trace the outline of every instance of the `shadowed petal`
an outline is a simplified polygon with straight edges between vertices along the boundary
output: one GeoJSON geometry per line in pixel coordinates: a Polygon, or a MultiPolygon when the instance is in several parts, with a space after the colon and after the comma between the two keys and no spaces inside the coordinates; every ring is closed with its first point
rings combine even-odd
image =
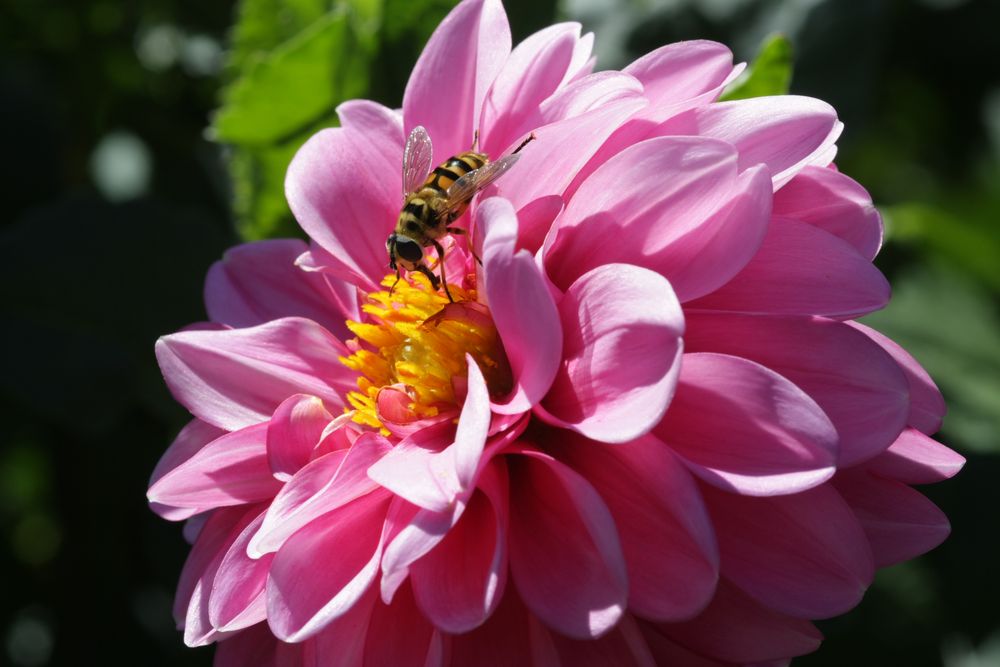
{"type": "Polygon", "coordinates": [[[213,626],[221,631],[226,632],[243,629],[266,619],[266,609],[264,591],[267,574],[272,559],[271,555],[254,561],[247,556],[247,544],[260,527],[265,513],[261,512],[239,535],[227,551],[221,562],[212,582],[209,600],[209,618],[213,626]]]}
{"type": "Polygon", "coordinates": [[[715,486],[742,494],[763,496],[789,494],[816,486],[833,476],[838,439],[836,430],[820,407],[802,390],[774,371],[746,359],[717,353],[690,353],[684,355],[676,394],[668,412],[655,431],[656,435],[671,446],[695,474],[715,486]]]}
{"type": "Polygon", "coordinates": [[[547,275],[564,291],[576,278],[597,266],[618,261],[652,269],[668,279],[682,303],[720,288],[749,262],[767,233],[771,198],[771,183],[765,170],[759,167],[741,174],[737,170],[738,155],[733,147],[721,141],[696,137],[659,137],[631,146],[605,163],[583,182],[553,226],[542,248],[547,275]]]}
{"type": "Polygon", "coordinates": [[[909,411],[909,392],[906,380],[891,357],[867,337],[845,323],[817,318],[765,317],[730,314],[712,314],[693,311],[688,314],[685,344],[689,352],[718,352],[752,360],[780,374],[805,391],[829,417],[839,435],[838,466],[845,467],[873,457],[885,450],[896,438],[905,425],[909,411]]]}
{"type": "Polygon", "coordinates": [[[873,579],[874,565],[866,536],[850,508],[831,486],[825,485],[794,495],[757,498],[734,495],[703,485],[702,491],[717,530],[723,576],[767,607],[790,616],[809,619],[827,618],[844,613],[858,603],[873,579]]]}
{"type": "MultiPolygon", "coordinates": [[[[189,459],[210,442],[225,434],[224,431],[199,420],[195,419],[188,423],[179,433],[160,459],[151,475],[150,488],[165,475],[189,459]]],[[[167,520],[178,521],[187,519],[201,511],[197,508],[185,507],[175,507],[158,502],[151,501],[150,506],[153,511],[167,520]]]]}
{"type": "Polygon", "coordinates": [[[952,477],[959,472],[966,462],[964,457],[914,428],[906,428],[886,451],[879,456],[867,462],[865,467],[874,474],[908,484],[925,484],[938,482],[952,477]]]}
{"type": "Polygon", "coordinates": [[[740,664],[754,663],[807,654],[817,649],[822,639],[821,633],[808,621],[781,614],[761,604],[724,579],[719,582],[716,593],[708,607],[697,617],[687,622],[655,625],[656,630],[695,651],[717,659],[740,664]]]}
{"type": "Polygon", "coordinates": [[[711,294],[686,304],[686,308],[771,315],[812,315],[843,319],[850,319],[885,307],[890,295],[889,285],[882,273],[846,242],[813,225],[789,219],[774,218],[759,250],[742,271],[725,285],[711,294]]]}
{"type": "Polygon", "coordinates": [[[266,443],[267,424],[259,424],[221,436],[202,448],[188,459],[164,475],[149,488],[148,496],[151,501],[177,507],[188,507],[202,510],[217,507],[237,505],[272,498],[282,486],[272,475],[267,462],[266,443]]]}
{"type": "Polygon", "coordinates": [[[882,568],[922,555],[942,543],[950,533],[950,524],[944,513],[922,494],[903,483],[878,477],[862,469],[853,469],[839,472],[832,482],[853,510],[867,536],[873,552],[876,567],[882,568]]]}
{"type": "Polygon", "coordinates": [[[790,95],[768,97],[760,97],[701,106],[667,120],[654,131],[653,135],[692,135],[718,138],[734,145],[740,153],[739,165],[741,170],[760,163],[766,164],[777,190],[804,167],[813,164],[825,166],[831,158],[827,150],[837,139],[843,128],[831,106],[817,99],[790,95]]]}
{"type": "Polygon", "coordinates": [[[915,359],[899,345],[874,329],[857,322],[849,322],[848,324],[866,335],[891,355],[902,370],[908,382],[911,402],[908,424],[928,435],[935,433],[940,429],[946,410],[945,402],[936,385],[929,375],[915,359]]]}
{"type": "Polygon", "coordinates": [[[299,316],[316,321],[341,339],[352,337],[345,325],[345,319],[358,319],[356,288],[349,283],[317,273],[304,271],[295,262],[309,248],[303,241],[296,239],[275,239],[240,245],[228,250],[221,260],[212,265],[207,275],[204,292],[206,308],[212,321],[236,327],[254,326],[283,317],[299,316]]]}
{"type": "MultiPolygon", "coordinates": [[[[607,504],[613,516],[621,540],[629,577],[629,610],[648,619],[674,621],[689,618],[698,613],[712,597],[718,577],[719,557],[713,528],[694,480],[667,445],[652,436],[647,436],[620,446],[611,446],[577,437],[560,436],[558,447],[554,449],[559,459],[568,463],[591,483],[607,504]]],[[[553,452],[553,444],[546,445],[553,452]]]]}

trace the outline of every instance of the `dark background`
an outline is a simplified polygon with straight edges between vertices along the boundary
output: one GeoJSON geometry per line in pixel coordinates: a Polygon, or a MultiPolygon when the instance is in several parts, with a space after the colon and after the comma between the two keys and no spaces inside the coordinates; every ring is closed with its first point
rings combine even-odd
{"type": "MultiPolygon", "coordinates": [[[[235,3],[188,0],[4,0],[0,5],[0,318],[0,663],[20,666],[101,664],[208,665],[213,649],[186,649],[169,615],[173,591],[187,548],[177,527],[150,514],[143,498],[149,472],[186,417],[165,390],[151,352],[155,338],[204,317],[200,288],[207,267],[235,242],[287,229],[280,205],[265,228],[249,226],[228,172],[241,153],[211,140],[207,130],[224,82],[234,79],[223,64],[235,3]]],[[[795,665],[943,665],[965,667],[1000,664],[999,580],[996,575],[1000,408],[1000,251],[1000,2],[981,0],[773,2],[745,0],[646,2],[623,0],[508,0],[515,42],[557,17],[579,20],[596,33],[601,67],[616,67],[666,42],[707,37],[731,44],[740,60],[750,60],[764,35],[782,29],[797,49],[792,92],[824,98],[836,107],[847,126],[837,164],[868,187],[888,220],[888,244],[877,262],[897,289],[894,303],[871,322],[909,348],[938,379],[952,410],[940,438],[970,459],[959,478],[924,490],[953,520],[951,540],[927,556],[882,572],[860,608],[820,626],[829,638],[817,654],[795,661],[795,665]]],[[[397,107],[410,68],[429,32],[453,2],[429,0],[416,12],[394,11],[379,35],[378,55],[371,64],[366,95],[397,107]]]]}

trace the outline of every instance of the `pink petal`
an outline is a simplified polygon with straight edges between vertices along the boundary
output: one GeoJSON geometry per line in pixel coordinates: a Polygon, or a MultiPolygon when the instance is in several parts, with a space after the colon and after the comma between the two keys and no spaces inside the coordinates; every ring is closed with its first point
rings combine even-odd
{"type": "Polygon", "coordinates": [[[303,644],[303,653],[301,667],[357,667],[364,664],[366,639],[377,596],[375,587],[370,587],[350,610],[324,627],[319,633],[303,644]]]}
{"type": "Polygon", "coordinates": [[[266,614],[264,591],[268,571],[272,559],[270,555],[258,560],[251,560],[247,554],[247,545],[262,523],[264,516],[263,510],[246,526],[226,552],[212,581],[208,610],[210,622],[219,631],[228,632],[249,627],[265,620],[266,614]]]}
{"type": "Polygon", "coordinates": [[[463,0],[437,27],[413,69],[403,97],[403,111],[406,133],[419,124],[425,127],[434,144],[434,164],[441,163],[450,156],[470,148],[485,96],[511,51],[510,29],[500,0],[463,0]],[[442,100],[447,100],[448,113],[442,113],[442,100]]]}
{"type": "Polygon", "coordinates": [[[281,489],[269,507],[261,528],[248,545],[248,553],[253,559],[278,550],[292,534],[322,516],[368,494],[378,487],[367,476],[367,469],[389,450],[389,444],[378,434],[368,433],[359,437],[349,450],[338,450],[316,458],[301,469],[281,489]]]}
{"type": "Polygon", "coordinates": [[[686,308],[773,315],[813,315],[844,319],[856,317],[883,308],[889,299],[890,289],[884,275],[849,244],[817,227],[790,219],[773,219],[768,232],[756,255],[739,274],[720,289],[704,297],[686,304],[686,308]]]}
{"type": "Polygon", "coordinates": [[[516,250],[526,250],[534,254],[542,245],[545,237],[553,223],[563,209],[563,199],[557,195],[537,198],[516,212],[517,226],[517,237],[516,250]]]}
{"type": "Polygon", "coordinates": [[[540,105],[535,116],[529,124],[536,127],[551,124],[579,116],[602,107],[625,101],[631,101],[636,109],[647,106],[641,100],[642,86],[635,78],[617,71],[603,71],[584,76],[568,84],[540,105]]]}
{"type": "Polygon", "coordinates": [[[633,264],[654,270],[668,278],[681,302],[712,292],[736,275],[754,255],[767,232],[772,188],[767,173],[760,167],[739,175],[737,168],[737,155],[733,147],[721,141],[692,137],[659,137],[631,146],[606,162],[584,181],[552,228],[543,248],[546,273],[560,289],[565,289],[580,276],[596,266],[618,262],[633,264]],[[622,190],[620,182],[629,182],[629,189],[622,190]],[[628,238],[628,243],[613,240],[628,238]]]}
{"type": "Polygon", "coordinates": [[[289,644],[278,641],[271,632],[266,623],[261,623],[233,635],[220,642],[216,650],[213,665],[215,667],[246,667],[250,665],[257,667],[299,667],[303,652],[303,645],[289,644]]]}
{"type": "Polygon", "coordinates": [[[584,275],[572,285],[558,305],[563,329],[563,361],[549,394],[535,410],[546,421],[578,432],[592,439],[604,442],[627,442],[647,432],[659,421],[672,397],[676,385],[684,326],[683,315],[667,280],[652,271],[624,264],[600,266],[584,275]]]}
{"type": "Polygon", "coordinates": [[[463,634],[454,635],[451,639],[451,664],[464,667],[522,667],[529,665],[536,667],[551,667],[532,658],[532,639],[528,613],[513,587],[507,587],[506,592],[497,608],[490,617],[489,622],[463,634]]]}
{"type": "Polygon", "coordinates": [[[531,35],[515,47],[498,73],[486,97],[478,127],[483,128],[485,136],[482,145],[483,153],[498,155],[533,129],[528,121],[537,114],[540,104],[557,90],[566,78],[580,35],[580,25],[576,23],[560,23],[543,29],[531,35]]]}
{"type": "Polygon", "coordinates": [[[404,144],[403,121],[401,113],[369,100],[359,99],[346,101],[337,106],[336,110],[341,126],[372,142],[378,153],[386,160],[395,160],[401,162],[402,155],[401,150],[404,144]]]}
{"type": "Polygon", "coordinates": [[[404,586],[389,606],[377,601],[373,611],[364,652],[364,665],[392,667],[440,667],[440,655],[442,638],[427,621],[416,606],[413,596],[408,586],[404,586]]]}
{"type": "Polygon", "coordinates": [[[557,309],[544,279],[531,254],[525,250],[515,251],[518,228],[518,219],[510,203],[502,198],[490,198],[481,204],[478,211],[478,221],[483,227],[484,238],[482,251],[485,288],[488,303],[512,370],[515,386],[510,395],[492,406],[493,410],[502,414],[515,414],[527,411],[541,400],[549,389],[557,371],[562,350],[562,336],[557,309]]]}
{"type": "Polygon", "coordinates": [[[650,105],[641,116],[654,120],[662,121],[694,105],[690,101],[700,99],[706,93],[718,93],[733,71],[732,55],[727,47],[719,43],[703,40],[693,40],[669,44],[644,55],[622,70],[642,82],[644,96],[650,100],[650,105]]]}
{"type": "Polygon", "coordinates": [[[801,221],[817,226],[849,243],[866,259],[872,260],[881,246],[883,233],[882,220],[867,191],[855,181],[835,170],[813,166],[807,166],[775,194],[773,209],[775,215],[801,221]]]}
{"type": "Polygon", "coordinates": [[[450,633],[467,632],[485,622],[499,602],[505,587],[507,572],[506,531],[506,496],[502,500],[502,504],[493,503],[484,493],[475,493],[456,524],[436,547],[411,566],[411,581],[418,605],[425,615],[437,628],[450,633]]]}
{"type": "Polygon", "coordinates": [[[454,444],[454,425],[449,421],[435,423],[403,439],[384,456],[369,468],[368,475],[372,480],[409,502],[435,512],[445,511],[451,508],[456,496],[457,480],[452,476],[447,476],[440,484],[436,473],[455,460],[450,452],[446,456],[443,452],[454,444]]]}
{"type": "Polygon", "coordinates": [[[576,437],[570,439],[562,435],[556,456],[570,465],[591,483],[606,503],[613,516],[621,541],[629,576],[629,610],[648,619],[674,621],[689,618],[699,612],[713,596],[718,577],[719,557],[713,528],[694,480],[665,444],[650,435],[619,446],[610,446],[576,437]]]}
{"type": "Polygon", "coordinates": [[[966,462],[964,457],[914,428],[906,428],[885,452],[867,463],[866,468],[874,474],[908,484],[923,484],[939,482],[952,477],[959,472],[966,462]]]}
{"type": "Polygon", "coordinates": [[[384,128],[381,136],[345,128],[323,129],[310,138],[294,156],[286,175],[285,190],[289,205],[301,227],[326,253],[324,270],[366,291],[375,291],[380,280],[389,272],[385,241],[394,225],[402,203],[401,170],[395,166],[402,163],[402,143],[393,155],[385,155],[382,148],[400,138],[389,128],[384,128]]]}
{"type": "Polygon", "coordinates": [[[209,271],[205,286],[205,302],[209,316],[213,321],[239,328],[253,326],[284,317],[298,316],[314,320],[342,339],[352,337],[344,323],[346,319],[358,319],[356,289],[353,285],[315,273],[304,271],[296,265],[297,258],[307,250],[306,244],[299,239],[275,239],[240,245],[228,250],[221,261],[216,262],[209,271]]]}
{"type": "Polygon", "coordinates": [[[286,318],[250,328],[215,331],[185,331],[160,338],[156,345],[156,355],[165,379],[174,397],[197,417],[210,424],[228,430],[235,430],[268,420],[280,403],[290,396],[301,393],[315,395],[324,401],[329,408],[337,410],[343,407],[342,395],[355,388],[355,374],[337,360],[350,353],[339,341],[319,325],[311,321],[297,318],[286,318]]]}
{"type": "Polygon", "coordinates": [[[717,592],[708,606],[698,617],[686,622],[657,625],[656,630],[693,650],[710,657],[739,664],[754,663],[807,654],[817,649],[823,636],[810,622],[781,614],[760,604],[724,579],[719,582],[717,592]]]}
{"type": "Polygon", "coordinates": [[[595,638],[610,630],[620,619],[625,609],[628,585],[623,556],[612,516],[596,491],[578,474],[547,455],[536,451],[524,450],[521,455],[508,457],[511,474],[511,512],[510,559],[512,576],[525,603],[547,626],[562,634],[581,639],[595,638]]]}
{"type": "Polygon", "coordinates": [[[658,437],[670,445],[696,475],[720,488],[747,495],[764,496],[794,493],[815,486],[832,477],[837,449],[837,432],[820,407],[802,390],[774,371],[746,359],[717,353],[690,353],[684,355],[676,394],[668,412],[655,431],[658,437]]]}
{"type": "Polygon", "coordinates": [[[785,377],[807,393],[829,417],[839,436],[838,465],[844,467],[868,459],[884,451],[896,438],[905,425],[909,408],[909,392],[905,378],[889,355],[859,332],[844,323],[821,319],[767,317],[691,312],[687,318],[686,349],[691,352],[716,352],[745,358],[767,367],[785,377]]]}
{"type": "MultiPolygon", "coordinates": [[[[429,553],[441,543],[462,517],[471,494],[464,494],[456,499],[454,505],[441,512],[421,508],[409,517],[402,517],[406,521],[399,521],[400,529],[385,549],[385,555],[382,559],[382,600],[388,602],[409,574],[410,566],[429,553]]],[[[478,488],[485,493],[501,517],[498,521],[507,521],[502,511],[507,495],[507,471],[502,459],[492,459],[483,469],[478,480],[478,488]]],[[[502,549],[504,545],[497,543],[497,549],[502,549]]],[[[487,598],[494,593],[487,591],[487,598]]]]}
{"type": "Polygon", "coordinates": [[[939,430],[946,411],[946,407],[943,397],[931,377],[913,357],[895,342],[872,328],[856,322],[850,322],[849,324],[869,337],[893,357],[905,375],[909,386],[911,405],[908,424],[928,435],[935,433],[939,430]]]}
{"type": "Polygon", "coordinates": [[[645,104],[636,91],[606,104],[597,99],[593,108],[577,113],[577,109],[561,109],[552,113],[565,114],[578,113],[570,117],[547,124],[535,130],[536,140],[525,147],[517,164],[497,182],[495,188],[498,194],[510,200],[515,209],[519,210],[538,198],[556,195],[562,196],[576,174],[618,126],[645,104]],[[574,150],[567,150],[566,146],[572,146],[574,150]]]}
{"type": "Polygon", "coordinates": [[[778,612],[800,618],[827,618],[844,613],[858,603],[872,580],[874,569],[871,552],[864,533],[849,507],[828,484],[795,495],[758,498],[729,494],[704,485],[702,491],[715,525],[719,543],[723,576],[764,605],[778,612]]]}
{"type": "Polygon", "coordinates": [[[189,646],[198,646],[210,643],[218,637],[218,632],[212,627],[209,616],[209,598],[214,578],[224,556],[243,530],[263,510],[260,505],[217,509],[207,521],[185,562],[177,588],[173,611],[178,627],[184,629],[184,641],[189,646]]]}
{"type": "MultiPolygon", "coordinates": [[[[738,667],[732,663],[719,661],[694,652],[667,637],[651,624],[640,622],[639,625],[651,653],[656,661],[656,665],[667,665],[681,667],[738,667]]],[[[745,667],[766,667],[761,665],[746,665],[745,667]]]]}
{"type": "Polygon", "coordinates": [[[298,394],[288,398],[279,405],[267,427],[267,454],[269,465],[276,479],[287,481],[301,468],[308,463],[328,424],[333,420],[333,416],[326,410],[321,399],[303,394],[298,394]]]}
{"type": "Polygon", "coordinates": [[[346,613],[361,600],[376,576],[381,555],[381,538],[384,519],[389,502],[389,494],[374,492],[341,507],[308,524],[286,540],[272,562],[266,586],[268,620],[272,630],[279,639],[292,642],[302,641],[315,634],[332,621],[346,613]]]}
{"type": "Polygon", "coordinates": [[[832,483],[851,507],[869,540],[876,567],[882,568],[914,558],[931,550],[943,542],[950,533],[950,524],[943,512],[919,492],[902,483],[878,477],[862,469],[854,469],[839,472],[832,483]]]}
{"type": "Polygon", "coordinates": [[[468,376],[468,391],[459,420],[453,443],[437,453],[420,447],[400,444],[369,469],[369,476],[381,485],[413,503],[434,511],[445,511],[451,507],[458,496],[472,492],[491,421],[489,394],[482,374],[472,357],[467,354],[468,376]]]}
{"type": "MultiPolygon", "coordinates": [[[[179,433],[160,459],[155,467],[150,479],[150,487],[165,475],[189,459],[207,444],[223,435],[225,431],[195,419],[188,423],[179,433]]],[[[165,519],[175,521],[188,519],[199,511],[198,508],[182,507],[174,507],[158,502],[151,502],[150,506],[152,510],[165,519]]]]}
{"type": "Polygon", "coordinates": [[[741,170],[757,164],[766,164],[775,184],[775,188],[779,188],[803,168],[811,164],[826,165],[827,148],[833,145],[843,128],[831,106],[817,99],[787,95],[724,102],[698,107],[668,120],[655,130],[656,135],[690,135],[711,137],[724,140],[736,146],[740,155],[739,166],[741,170]]]}
{"type": "Polygon", "coordinates": [[[576,640],[553,633],[549,633],[549,638],[563,665],[570,665],[574,667],[657,667],[657,663],[649,649],[648,645],[633,617],[626,615],[616,627],[600,638],[582,641],[576,640]]]}
{"type": "Polygon", "coordinates": [[[204,509],[242,504],[272,498],[282,486],[271,474],[267,461],[265,440],[267,424],[258,424],[223,436],[206,445],[184,462],[164,475],[149,488],[148,496],[151,501],[177,507],[204,509]]]}

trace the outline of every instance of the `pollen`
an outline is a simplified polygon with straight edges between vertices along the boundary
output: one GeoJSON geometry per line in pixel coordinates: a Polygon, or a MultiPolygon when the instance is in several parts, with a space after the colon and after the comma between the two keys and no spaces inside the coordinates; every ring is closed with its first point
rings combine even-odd
{"type": "MultiPolygon", "coordinates": [[[[384,423],[386,416],[380,413],[379,393],[388,388],[405,393],[404,422],[434,417],[457,407],[464,389],[467,372],[466,354],[471,355],[483,373],[492,397],[497,398],[509,393],[512,387],[511,371],[500,340],[487,308],[477,302],[475,290],[449,285],[456,303],[435,291],[426,277],[418,272],[397,283],[390,294],[389,289],[369,294],[362,310],[370,317],[368,322],[347,321],[347,326],[358,338],[350,344],[354,354],[340,359],[346,366],[358,372],[357,389],[346,396],[354,422],[389,432],[384,423]]],[[[383,287],[390,287],[397,281],[394,273],[382,280],[383,287]]],[[[400,421],[400,415],[393,413],[393,421],[400,421]]]]}

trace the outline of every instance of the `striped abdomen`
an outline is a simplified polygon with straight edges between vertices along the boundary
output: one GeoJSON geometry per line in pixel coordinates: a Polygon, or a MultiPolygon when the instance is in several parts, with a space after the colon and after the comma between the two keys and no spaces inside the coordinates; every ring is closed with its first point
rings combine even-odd
{"type": "Polygon", "coordinates": [[[488,159],[486,155],[473,152],[464,152],[449,159],[434,169],[423,184],[422,189],[430,188],[443,195],[454,182],[466,174],[485,165],[488,159]]]}

